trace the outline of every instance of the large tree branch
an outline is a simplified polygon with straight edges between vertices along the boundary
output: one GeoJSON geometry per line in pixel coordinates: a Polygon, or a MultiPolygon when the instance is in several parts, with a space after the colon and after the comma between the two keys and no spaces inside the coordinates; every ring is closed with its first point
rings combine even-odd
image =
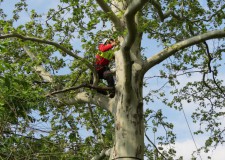
{"type": "Polygon", "coordinates": [[[84,103],[88,103],[93,104],[97,106],[101,107],[112,113],[113,113],[113,104],[111,104],[112,99],[111,99],[106,96],[99,93],[96,93],[92,95],[93,94],[85,92],[81,92],[74,95],[76,96],[69,98],[68,99],[68,95],[60,94],[60,100],[59,105],[75,105],[79,103],[81,104],[84,103]]]}
{"type": "Polygon", "coordinates": [[[123,50],[126,49],[124,50],[129,50],[133,44],[137,35],[136,36],[137,30],[135,18],[136,13],[149,1],[145,0],[132,0],[132,1],[129,5],[124,15],[126,21],[128,32],[127,37],[126,37],[124,42],[122,46],[123,50]]]}
{"type": "Polygon", "coordinates": [[[160,19],[162,22],[167,18],[170,16],[174,17],[175,18],[180,20],[181,19],[180,16],[176,15],[172,10],[167,11],[169,12],[163,13],[162,8],[160,2],[154,0],[150,0],[150,2],[155,8],[156,9],[160,19]]]}
{"type": "Polygon", "coordinates": [[[122,57],[123,65],[124,63],[123,69],[121,74],[123,74],[126,79],[127,79],[124,84],[123,84],[127,93],[129,93],[131,84],[132,64],[130,51],[132,46],[137,38],[138,34],[137,33],[137,25],[136,16],[137,12],[141,10],[143,6],[147,3],[147,0],[132,0],[129,4],[129,5],[126,11],[125,12],[124,16],[127,27],[127,30],[128,32],[125,38],[121,47],[121,50],[123,54],[121,55],[122,57]]]}
{"type": "MultiPolygon", "coordinates": [[[[70,103],[74,104],[78,102],[90,102],[99,106],[101,106],[105,109],[111,111],[113,110],[109,108],[111,107],[104,107],[109,105],[106,103],[108,102],[107,98],[104,98],[100,96],[101,97],[99,101],[99,98],[96,98],[97,96],[93,97],[89,96],[87,98],[87,95],[83,94],[77,94],[75,98],[76,99],[71,100],[67,102],[66,103],[66,104],[70,103]]],[[[92,89],[103,90],[111,90],[114,88],[110,87],[103,87],[93,86],[89,84],[82,84],[78,86],[65,89],[53,92],[52,92],[46,96],[52,96],[58,94],[57,97],[61,101],[65,98],[60,95],[60,94],[74,90],[76,90],[84,87],[92,89]]],[[[44,68],[41,66],[35,66],[34,68],[37,73],[44,79],[49,82],[52,82],[53,80],[49,72],[46,72],[44,68]]],[[[36,59],[35,54],[31,52],[27,46],[25,46],[23,47],[26,52],[33,61],[37,60],[36,59]]],[[[99,94],[98,96],[99,97],[99,94]]]]}
{"type": "Polygon", "coordinates": [[[107,87],[93,86],[89,84],[83,83],[85,84],[82,84],[78,86],[68,88],[61,90],[55,91],[48,94],[47,96],[51,96],[57,94],[63,93],[75,90],[82,88],[88,88],[93,89],[100,90],[104,91],[102,90],[112,90],[115,88],[111,87],[107,87]]]}
{"type": "MultiPolygon", "coordinates": [[[[109,108],[111,107],[105,107],[108,106],[107,102],[108,102],[107,98],[102,98],[104,97],[98,98],[97,97],[96,95],[94,99],[94,97],[83,94],[77,94],[75,98],[72,101],[72,99],[67,102],[64,103],[69,104],[75,104],[79,102],[83,102],[81,103],[87,102],[95,104],[99,106],[101,106],[105,109],[110,111],[111,112],[113,110],[109,108]]],[[[82,84],[78,86],[65,89],[53,92],[52,92],[46,96],[50,97],[49,96],[57,95],[58,100],[63,101],[64,101],[65,98],[62,95],[62,93],[68,92],[70,91],[79,89],[84,87],[92,89],[103,90],[111,90],[114,88],[110,87],[99,87],[93,86],[89,84],[82,84]]],[[[49,82],[52,82],[53,80],[50,74],[51,73],[46,72],[45,69],[41,66],[34,66],[35,69],[39,74],[42,78],[49,82]]],[[[30,57],[33,61],[37,59],[36,58],[34,54],[27,48],[29,47],[24,46],[24,49],[26,52],[30,57]]],[[[97,96],[99,97],[99,95],[97,96]]]]}
{"type": "Polygon", "coordinates": [[[71,56],[78,60],[82,61],[87,67],[91,69],[94,75],[94,85],[96,85],[98,80],[98,77],[95,69],[93,65],[89,63],[89,61],[85,59],[78,56],[71,51],[59,44],[55,42],[47,40],[34,37],[30,37],[24,36],[20,34],[16,33],[10,33],[12,34],[0,35],[0,39],[13,38],[18,38],[24,41],[31,41],[40,43],[45,44],[51,45],[57,48],[71,56]]]}
{"type": "Polygon", "coordinates": [[[151,68],[160,63],[169,57],[175,54],[176,52],[188,47],[195,45],[210,39],[221,38],[225,37],[225,29],[221,30],[218,30],[212,31],[196,36],[193,37],[177,43],[169,47],[158,53],[147,59],[146,63],[144,65],[143,70],[143,74],[145,73],[151,68]]]}
{"type": "Polygon", "coordinates": [[[0,39],[13,38],[18,38],[23,40],[24,41],[31,41],[40,43],[45,44],[51,45],[61,50],[71,56],[77,59],[82,60],[82,58],[78,56],[66,48],[59,44],[55,42],[47,40],[34,37],[30,37],[24,36],[20,34],[16,33],[10,33],[12,34],[0,35],[0,39]]]}
{"type": "Polygon", "coordinates": [[[122,28],[121,22],[120,20],[114,13],[111,9],[106,3],[104,0],[96,0],[96,1],[102,9],[107,15],[113,23],[115,26],[115,27],[119,32],[122,28]]]}
{"type": "MultiPolygon", "coordinates": [[[[50,73],[45,70],[43,66],[42,68],[41,64],[40,66],[34,66],[34,70],[45,80],[48,82],[52,82],[53,80],[53,79],[50,73]]],[[[37,60],[36,59],[35,55],[33,55],[35,54],[31,52],[27,46],[25,46],[23,47],[25,51],[31,59],[33,61],[37,60]]]]}

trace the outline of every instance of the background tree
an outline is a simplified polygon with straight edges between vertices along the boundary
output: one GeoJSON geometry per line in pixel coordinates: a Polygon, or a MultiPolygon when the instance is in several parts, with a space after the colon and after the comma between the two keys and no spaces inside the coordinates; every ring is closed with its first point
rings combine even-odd
{"type": "Polygon", "coordinates": [[[102,159],[108,156],[112,159],[144,159],[144,155],[149,159],[173,159],[176,152],[172,149],[164,151],[163,147],[175,142],[175,136],[172,131],[173,124],[166,122],[161,110],[154,111],[150,108],[144,111],[143,107],[145,102],[154,102],[154,97],[159,97],[167,106],[182,110],[184,101],[196,103],[196,110],[193,114],[194,121],[198,121],[204,126],[195,133],[200,134],[206,131],[210,132],[210,136],[203,149],[207,151],[209,147],[223,142],[224,130],[221,120],[224,116],[224,86],[219,74],[224,50],[224,42],[217,40],[212,47],[208,43],[212,43],[211,39],[221,39],[225,37],[224,20],[224,2],[207,0],[203,2],[182,0],[164,1],[131,0],[109,1],[98,0],[94,1],[84,0],[61,0],[56,9],[50,9],[46,14],[41,14],[34,10],[30,10],[25,0],[20,0],[15,6],[12,17],[6,15],[3,8],[0,13],[1,17],[0,24],[1,28],[0,41],[1,56],[0,71],[1,97],[0,101],[1,135],[1,157],[11,159],[43,159],[47,158],[54,159],[102,159]],[[115,52],[116,76],[116,94],[113,99],[96,92],[96,89],[111,90],[99,81],[93,65],[94,58],[98,41],[109,36],[119,40],[120,45],[115,52]],[[143,96],[143,87],[149,83],[151,88],[151,79],[148,75],[159,63],[163,66],[158,68],[159,77],[171,88],[170,92],[160,89],[151,89],[146,96],[143,96]],[[142,44],[144,35],[148,37],[144,41],[153,39],[161,45],[162,50],[155,54],[145,52],[142,44]],[[158,137],[158,144],[154,144],[145,132],[152,125],[152,133],[156,132],[159,125],[164,126],[166,135],[158,137]],[[179,76],[196,76],[196,73],[203,78],[189,83],[179,88],[179,76]],[[40,122],[45,122],[51,126],[47,131],[33,126],[40,122]],[[24,11],[30,14],[29,20],[23,23],[21,15],[24,11]],[[82,130],[83,126],[93,133],[83,136],[82,130]],[[94,84],[90,86],[89,81],[91,71],[94,75],[94,84]],[[67,72],[64,74],[58,74],[63,68],[67,72]],[[149,143],[143,144],[145,136],[149,143]],[[171,94],[173,98],[169,99],[167,94],[171,94]],[[74,46],[78,41],[81,46],[74,46]],[[40,115],[34,116],[35,111],[40,115]]]}

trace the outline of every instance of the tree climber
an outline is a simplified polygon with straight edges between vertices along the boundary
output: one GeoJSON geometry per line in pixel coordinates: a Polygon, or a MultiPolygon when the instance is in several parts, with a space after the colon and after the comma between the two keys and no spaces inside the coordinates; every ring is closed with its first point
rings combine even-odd
{"type": "MultiPolygon", "coordinates": [[[[102,42],[99,43],[98,48],[99,50],[95,57],[96,59],[95,64],[95,68],[98,74],[99,79],[103,79],[107,81],[108,87],[115,87],[115,83],[114,81],[113,74],[110,70],[109,65],[110,61],[114,58],[114,53],[112,49],[117,45],[116,41],[114,39],[108,38],[104,38],[102,42]]],[[[110,93],[109,95],[112,99],[113,96],[114,98],[115,92],[114,88],[110,93]]]]}

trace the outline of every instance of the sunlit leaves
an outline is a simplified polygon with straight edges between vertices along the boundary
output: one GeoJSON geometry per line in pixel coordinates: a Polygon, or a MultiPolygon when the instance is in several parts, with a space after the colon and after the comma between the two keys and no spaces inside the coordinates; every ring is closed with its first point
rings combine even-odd
{"type": "Polygon", "coordinates": [[[17,21],[20,17],[19,14],[20,12],[24,10],[27,11],[27,5],[26,0],[21,0],[21,1],[15,4],[15,10],[13,10],[14,15],[13,16],[13,20],[17,21]]]}
{"type": "MultiPolygon", "coordinates": [[[[54,91],[58,91],[89,82],[91,75],[89,70],[82,61],[69,56],[64,52],[50,45],[9,38],[0,42],[0,125],[1,131],[19,131],[22,135],[7,133],[2,134],[1,141],[5,144],[0,146],[0,150],[6,158],[11,159],[6,153],[13,153],[14,159],[18,159],[19,155],[26,155],[22,158],[29,159],[31,155],[38,159],[90,159],[96,154],[100,153],[102,149],[113,147],[114,120],[112,116],[95,106],[76,104],[67,106],[66,101],[74,98],[74,94],[84,90],[82,89],[68,92],[64,100],[60,101],[55,97],[45,96],[54,91]],[[33,122],[49,125],[49,131],[34,131],[28,132],[24,130],[33,122]],[[51,83],[45,81],[35,69],[40,66],[53,76],[51,83]],[[29,56],[24,50],[24,46],[28,46],[34,57],[29,56]],[[33,117],[28,113],[38,110],[38,117],[33,117]],[[34,139],[39,132],[41,139],[34,139]],[[13,124],[19,125],[19,129],[15,129],[13,124]],[[84,130],[88,131],[87,135],[83,135],[84,130]]],[[[223,143],[224,131],[220,128],[221,124],[220,119],[225,114],[222,110],[224,106],[224,82],[219,78],[220,64],[224,50],[224,45],[211,45],[209,54],[204,45],[198,44],[192,48],[184,49],[177,52],[162,65],[162,70],[157,72],[157,76],[145,79],[158,78],[165,82],[158,88],[151,88],[143,99],[145,102],[152,103],[160,100],[169,107],[182,110],[183,102],[190,104],[194,103],[196,110],[192,116],[194,122],[199,121],[202,126],[195,134],[201,134],[208,130],[212,136],[205,142],[206,148],[219,143],[223,143]],[[184,76],[185,80],[196,73],[199,75],[199,79],[180,87],[180,77],[184,76]],[[172,91],[163,90],[166,86],[172,91]],[[173,95],[172,99],[167,94],[173,95]],[[208,55],[212,55],[212,61],[208,55]]],[[[0,34],[17,33],[30,37],[34,37],[55,42],[71,51],[75,54],[80,55],[92,63],[97,50],[98,43],[102,38],[109,37],[115,38],[122,35],[111,30],[111,23],[108,18],[108,13],[104,13],[96,3],[96,1],[86,0],[61,0],[61,3],[45,13],[41,13],[28,7],[25,0],[21,0],[15,6],[12,17],[7,17],[1,8],[0,34]],[[24,22],[21,16],[24,12],[29,15],[24,22]]],[[[204,4],[196,0],[165,0],[161,2],[161,14],[158,8],[153,6],[150,0],[137,17],[139,25],[138,32],[147,34],[148,38],[156,40],[163,49],[175,43],[205,32],[222,27],[224,16],[224,1],[208,1],[204,4]]],[[[173,148],[165,152],[165,146],[174,142],[176,137],[172,131],[174,125],[168,122],[162,110],[153,110],[147,109],[145,113],[146,123],[146,129],[153,134],[160,133],[155,139],[160,151],[171,159],[175,154],[173,148]]],[[[146,155],[152,160],[157,153],[153,145],[147,145],[146,155]]],[[[125,9],[118,12],[118,17],[122,20],[125,9]]],[[[111,1],[106,0],[106,3],[111,7],[111,1]]],[[[94,90],[87,90],[91,95],[94,90]]],[[[150,86],[154,87],[150,81],[150,86]]],[[[149,84],[146,80],[145,85],[149,84]]],[[[149,44],[151,50],[152,44],[149,44]]]]}

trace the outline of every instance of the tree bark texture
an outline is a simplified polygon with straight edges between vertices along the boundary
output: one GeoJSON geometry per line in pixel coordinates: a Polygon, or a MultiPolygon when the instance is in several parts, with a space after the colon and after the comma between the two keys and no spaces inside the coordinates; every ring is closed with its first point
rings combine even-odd
{"type": "MultiPolygon", "coordinates": [[[[116,52],[116,60],[117,68],[116,77],[117,81],[116,86],[116,96],[114,99],[115,106],[116,108],[114,113],[115,123],[115,142],[112,151],[111,159],[126,159],[128,160],[139,159],[143,160],[144,148],[144,127],[143,112],[142,89],[142,81],[143,79],[139,71],[142,66],[136,67],[136,62],[130,63],[135,60],[129,56],[123,56],[128,53],[122,51],[116,52]]],[[[131,51],[129,53],[133,54],[132,49],[131,51]]]]}
{"type": "Polygon", "coordinates": [[[113,150],[113,158],[111,159],[120,159],[124,158],[129,159],[143,159],[144,143],[144,136],[143,107],[143,103],[138,100],[133,91],[131,91],[130,94],[126,95],[126,93],[121,93],[117,96],[119,97],[117,103],[117,109],[115,117],[115,142],[113,150]]]}

